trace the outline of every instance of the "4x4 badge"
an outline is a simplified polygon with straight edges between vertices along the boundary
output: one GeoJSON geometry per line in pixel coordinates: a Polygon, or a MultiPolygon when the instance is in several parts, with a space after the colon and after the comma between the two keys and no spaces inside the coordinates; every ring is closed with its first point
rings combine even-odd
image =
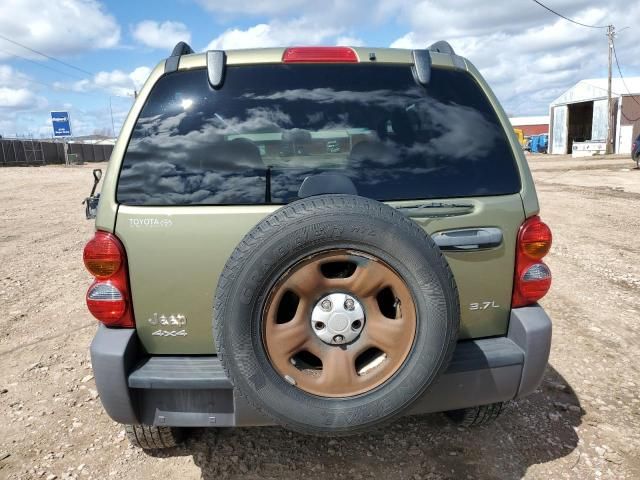
{"type": "Polygon", "coordinates": [[[183,329],[178,331],[176,330],[164,330],[160,329],[153,332],[152,335],[155,336],[173,337],[182,336],[187,336],[187,332],[183,329]]]}

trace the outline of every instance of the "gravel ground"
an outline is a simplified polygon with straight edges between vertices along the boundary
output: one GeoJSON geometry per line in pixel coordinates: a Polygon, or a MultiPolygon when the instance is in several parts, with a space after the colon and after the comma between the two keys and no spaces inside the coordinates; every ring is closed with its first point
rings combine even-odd
{"type": "Polygon", "coordinates": [[[109,420],[101,407],[91,372],[88,347],[97,325],[85,310],[83,296],[90,280],[81,263],[81,251],[93,228],[84,218],[80,203],[91,187],[91,167],[0,168],[0,425],[0,478],[50,479],[255,478],[314,479],[351,478],[435,479],[496,478],[640,478],[640,243],[640,173],[630,160],[619,158],[576,160],[561,157],[530,157],[544,218],[554,231],[554,246],[547,260],[554,274],[554,287],[542,303],[554,321],[554,339],[549,367],[541,387],[530,397],[511,403],[495,425],[471,430],[453,428],[439,415],[406,418],[380,432],[337,440],[303,437],[276,427],[214,431],[197,429],[185,447],[151,456],[127,445],[123,429],[109,420]]]}

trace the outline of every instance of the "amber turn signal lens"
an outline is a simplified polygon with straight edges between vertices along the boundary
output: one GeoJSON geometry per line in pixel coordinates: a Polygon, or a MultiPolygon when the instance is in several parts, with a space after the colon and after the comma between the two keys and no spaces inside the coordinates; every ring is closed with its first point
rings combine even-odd
{"type": "Polygon", "coordinates": [[[550,250],[552,242],[552,236],[551,231],[547,225],[541,221],[538,216],[534,216],[526,221],[522,226],[519,237],[519,245],[523,252],[525,254],[532,259],[538,260],[544,257],[550,250]]]}
{"type": "Polygon", "coordinates": [[[123,256],[118,243],[111,234],[98,231],[95,235],[86,245],[83,254],[83,259],[86,267],[89,272],[98,279],[107,279],[117,273],[121,266],[123,256]]]}
{"type": "Polygon", "coordinates": [[[524,245],[522,247],[525,253],[530,257],[534,259],[539,259],[545,256],[548,252],[550,248],[550,242],[541,241],[532,242],[524,245]]]}

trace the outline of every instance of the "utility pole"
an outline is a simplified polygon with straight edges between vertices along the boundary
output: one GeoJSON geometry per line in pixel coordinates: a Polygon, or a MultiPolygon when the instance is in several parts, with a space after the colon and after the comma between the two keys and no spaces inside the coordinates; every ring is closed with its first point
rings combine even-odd
{"type": "Polygon", "coordinates": [[[612,64],[613,44],[615,33],[615,29],[614,25],[607,25],[608,49],[608,67],[607,106],[607,132],[606,147],[605,154],[612,154],[612,102],[612,64]]]}

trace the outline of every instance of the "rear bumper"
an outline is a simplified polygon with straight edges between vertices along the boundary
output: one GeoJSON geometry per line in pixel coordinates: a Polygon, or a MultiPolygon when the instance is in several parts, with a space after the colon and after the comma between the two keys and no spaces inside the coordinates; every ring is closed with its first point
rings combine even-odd
{"type": "MultiPolygon", "coordinates": [[[[270,424],[269,420],[250,407],[234,389],[216,356],[146,356],[140,346],[134,329],[110,329],[100,326],[91,346],[91,356],[97,388],[104,407],[111,418],[120,423],[174,426],[253,426],[270,424]]],[[[459,342],[449,367],[440,378],[406,413],[411,414],[451,410],[513,399],[524,396],[534,391],[540,383],[548,361],[551,341],[551,321],[542,308],[538,305],[512,310],[507,336],[459,342]]]]}

